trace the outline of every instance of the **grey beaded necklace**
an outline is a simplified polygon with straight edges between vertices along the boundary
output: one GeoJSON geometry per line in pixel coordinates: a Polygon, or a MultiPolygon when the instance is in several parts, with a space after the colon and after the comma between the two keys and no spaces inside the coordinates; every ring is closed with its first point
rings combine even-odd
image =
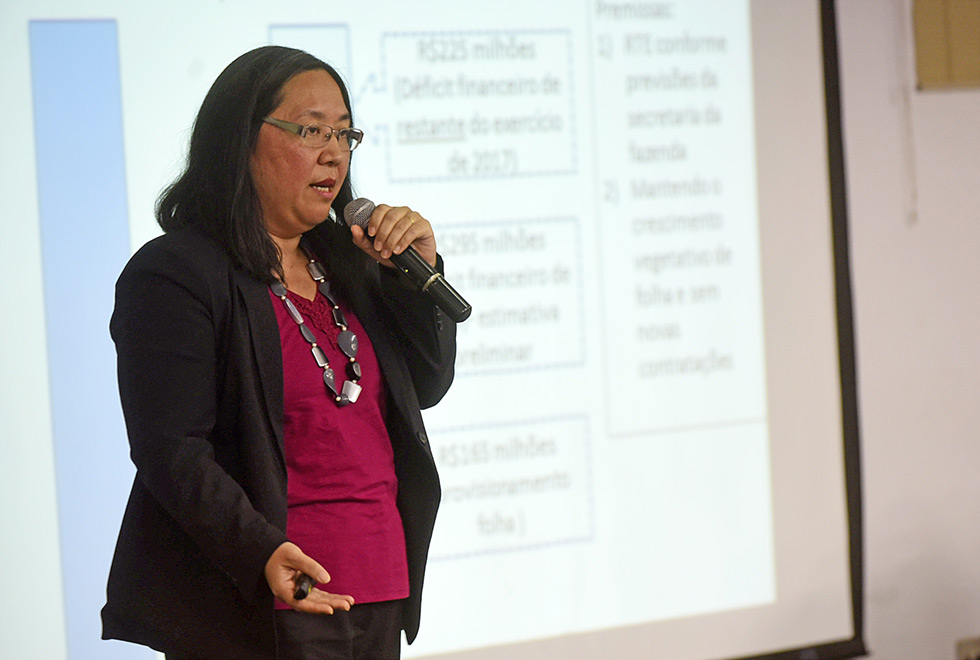
{"type": "Polygon", "coordinates": [[[330,304],[334,323],[340,330],[337,339],[337,344],[343,354],[349,359],[345,369],[347,379],[338,392],[335,373],[329,364],[329,360],[294,303],[288,298],[286,286],[278,279],[269,285],[271,290],[281,300],[290,316],[297,325],[304,339],[310,344],[312,354],[319,367],[323,369],[323,382],[337,406],[342,407],[356,402],[362,390],[357,381],[361,380],[362,370],[356,359],[358,348],[357,336],[349,329],[346,318],[331,290],[322,267],[307,250],[306,254],[309,261],[306,266],[308,272],[317,285],[318,290],[330,304]]]}

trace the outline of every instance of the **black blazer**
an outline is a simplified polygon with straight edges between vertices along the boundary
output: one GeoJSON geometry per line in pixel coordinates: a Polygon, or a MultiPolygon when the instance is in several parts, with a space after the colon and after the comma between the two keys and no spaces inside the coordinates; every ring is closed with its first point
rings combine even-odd
{"type": "MultiPolygon", "coordinates": [[[[264,660],[274,658],[273,598],[264,578],[264,565],[275,548],[286,540],[286,471],[283,450],[283,380],[279,330],[267,286],[234,264],[217,242],[192,230],[177,230],[151,241],[134,255],[117,282],[115,307],[110,326],[117,349],[119,388],[136,474],[109,575],[106,605],[102,611],[104,637],[132,641],[166,652],[195,656],[264,660]]],[[[393,271],[378,267],[351,295],[351,304],[370,337],[386,384],[388,423],[399,486],[398,503],[405,529],[411,594],[404,610],[403,626],[410,642],[417,635],[424,568],[440,494],[438,478],[419,409],[436,404],[452,383],[456,326],[393,271]]]]}

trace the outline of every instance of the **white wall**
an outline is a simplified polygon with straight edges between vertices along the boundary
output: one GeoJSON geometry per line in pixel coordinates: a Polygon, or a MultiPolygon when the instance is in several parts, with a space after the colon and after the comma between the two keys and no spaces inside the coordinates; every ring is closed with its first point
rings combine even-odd
{"type": "Polygon", "coordinates": [[[955,639],[980,634],[980,369],[980,91],[918,92],[915,88],[910,4],[905,0],[837,0],[850,221],[851,259],[856,312],[859,385],[863,440],[868,638],[873,657],[891,660],[954,659],[955,639]]]}

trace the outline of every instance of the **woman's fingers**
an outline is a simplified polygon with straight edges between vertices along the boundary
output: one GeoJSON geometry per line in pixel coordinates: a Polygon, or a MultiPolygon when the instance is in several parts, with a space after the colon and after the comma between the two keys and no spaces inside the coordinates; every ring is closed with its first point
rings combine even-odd
{"type": "Polygon", "coordinates": [[[335,594],[314,588],[310,593],[308,597],[303,600],[288,602],[295,610],[309,613],[332,614],[340,610],[349,611],[354,603],[353,597],[349,595],[335,594]]]}
{"type": "Polygon", "coordinates": [[[300,578],[304,573],[320,583],[325,583],[329,581],[330,577],[326,570],[294,544],[289,542],[285,542],[278,546],[267,561],[265,568],[265,576],[270,589],[275,596],[287,603],[297,602],[294,597],[300,578]]]}
{"type": "Polygon", "coordinates": [[[384,266],[391,268],[395,266],[389,260],[382,257],[380,252],[374,248],[374,241],[372,237],[366,235],[358,225],[353,225],[351,229],[352,240],[357,247],[384,266]]]}
{"type": "MultiPolygon", "coordinates": [[[[426,220],[418,213],[406,207],[391,208],[381,205],[381,217],[374,234],[374,248],[381,253],[384,258],[389,258],[392,253],[399,253],[419,238],[431,233],[431,228],[426,220]]],[[[380,214],[376,208],[375,214],[380,214]]]]}
{"type": "Polygon", "coordinates": [[[331,614],[338,610],[349,610],[354,602],[353,596],[331,593],[314,587],[305,598],[298,600],[294,596],[300,577],[305,574],[321,584],[329,582],[330,577],[326,570],[293,543],[285,542],[276,549],[267,561],[265,572],[270,588],[275,596],[297,610],[310,613],[331,614]]]}
{"type": "Polygon", "coordinates": [[[376,259],[386,265],[390,265],[390,259],[393,254],[400,254],[410,246],[414,246],[421,256],[434,266],[436,251],[435,239],[431,225],[421,214],[407,207],[391,207],[383,204],[377,206],[370,217],[366,234],[352,228],[355,244],[376,259]]]}

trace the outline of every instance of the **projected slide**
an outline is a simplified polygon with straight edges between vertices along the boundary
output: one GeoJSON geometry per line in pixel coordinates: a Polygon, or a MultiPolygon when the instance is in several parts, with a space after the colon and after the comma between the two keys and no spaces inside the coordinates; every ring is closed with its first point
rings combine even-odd
{"type": "Polygon", "coordinates": [[[747,6],[729,2],[706,24],[701,11],[664,10],[644,18],[610,8],[591,16],[593,49],[577,47],[573,30],[417,33],[383,36],[380,53],[397,115],[389,174],[397,182],[404,158],[416,180],[434,180],[437,195],[476,199],[489,182],[509,203],[457,210],[467,221],[448,224],[439,239],[453,278],[474,302],[474,318],[460,329],[457,393],[429,417],[445,493],[433,550],[435,589],[450,608],[430,648],[440,652],[473,644],[495,644],[766,603],[775,597],[771,524],[751,81],[747,6]],[[544,615],[518,623],[506,607],[483,613],[463,627],[450,609],[475,594],[496,603],[518,594],[544,615]],[[595,613],[587,604],[615,595],[615,610],[595,613]],[[550,194],[554,181],[576,191],[550,194]],[[595,100],[590,106],[575,102],[583,91],[595,100]]]}
{"type": "MultiPolygon", "coordinates": [[[[335,65],[349,83],[356,125],[367,134],[351,165],[355,194],[386,203],[411,205],[432,221],[448,279],[473,304],[473,316],[458,328],[457,380],[441,405],[424,413],[444,492],[426,574],[420,635],[405,657],[538,658],[620,657],[685,658],[733,657],[848,638],[851,620],[829,214],[822,114],[797,113],[795,123],[759,122],[794,102],[760,63],[773,61],[774,42],[799,47],[794,97],[807,109],[822,101],[816,3],[797,2],[793,20],[743,1],[422,3],[336,4],[281,9],[273,3],[175,2],[149,9],[108,0],[91,9],[62,2],[4,3],[4,88],[31,102],[18,162],[4,157],[5,215],[29,224],[28,246],[13,257],[16,271],[43,282],[43,294],[24,311],[35,334],[2,336],[4,371],[26,374],[16,388],[4,384],[4,440],[32,435],[32,485],[50,495],[30,511],[9,513],[15,527],[40,518],[39,544],[59,568],[58,621],[47,658],[153,658],[151,650],[97,639],[108,565],[132,474],[114,380],[114,356],[107,329],[114,279],[133,250],[157,234],[153,201],[180,169],[195,112],[212,80],[237,55],[265,42],[301,48],[335,65]],[[43,426],[28,428],[7,411],[29,409],[43,426]]],[[[11,562],[18,549],[4,543],[0,563],[11,562]]]]}

